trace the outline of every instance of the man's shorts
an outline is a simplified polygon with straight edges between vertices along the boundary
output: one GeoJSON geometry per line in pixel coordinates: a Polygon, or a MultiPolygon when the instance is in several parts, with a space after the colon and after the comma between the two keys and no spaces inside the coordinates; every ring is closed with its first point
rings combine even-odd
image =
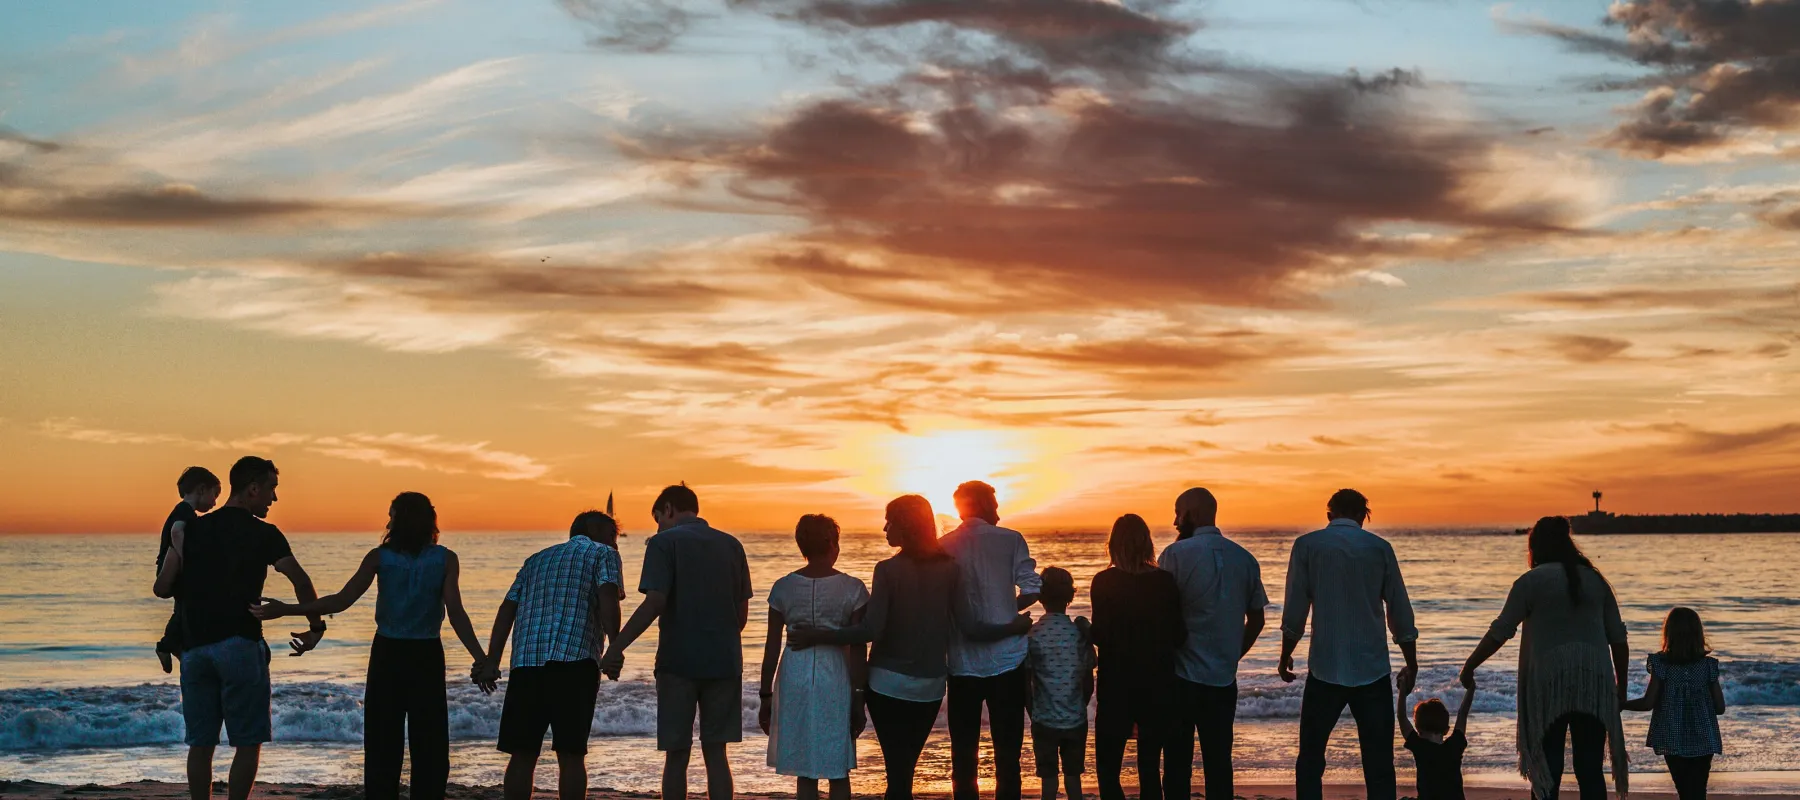
{"type": "Polygon", "coordinates": [[[1054,728],[1034,722],[1031,727],[1032,745],[1035,758],[1037,776],[1044,779],[1055,779],[1058,775],[1058,766],[1060,758],[1062,775],[1081,775],[1084,771],[1088,726],[1084,723],[1072,728],[1054,728]]]}
{"type": "Polygon", "coordinates": [[[272,740],[270,652],[264,641],[235,637],[189,649],[183,653],[180,680],[186,743],[191,746],[212,747],[218,745],[220,726],[224,726],[232,747],[260,745],[272,740]]]}
{"type": "Polygon", "coordinates": [[[696,713],[699,718],[701,744],[734,743],[742,741],[742,676],[713,679],[696,679],[659,673],[656,677],[657,699],[657,747],[659,751],[691,750],[696,713]]]}
{"type": "Polygon", "coordinates": [[[514,668],[507,683],[498,738],[498,749],[509,754],[534,755],[541,751],[546,729],[552,733],[552,750],[561,754],[586,754],[599,684],[599,668],[593,659],[570,662],[548,662],[542,666],[514,668]]]}

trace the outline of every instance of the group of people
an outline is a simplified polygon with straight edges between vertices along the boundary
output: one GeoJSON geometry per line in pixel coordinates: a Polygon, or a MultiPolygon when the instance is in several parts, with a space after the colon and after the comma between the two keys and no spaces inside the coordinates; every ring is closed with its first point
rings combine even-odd
{"type": "MultiPolygon", "coordinates": [[[[1263,631],[1268,600],[1256,558],[1217,528],[1218,502],[1206,488],[1189,489],[1175,500],[1176,541],[1157,555],[1148,524],[1134,513],[1118,518],[1107,541],[1110,564],[1090,584],[1091,621],[1068,616],[1077,586],[1064,568],[1038,570],[1024,535],[1002,526],[993,487],[972,480],[953,495],[960,524],[943,535],[927,499],[907,494],[886,505],[884,531],[896,554],[874,565],[872,587],[838,569],[840,526],[823,514],[801,517],[794,538],[804,565],[772,584],[757,714],[774,771],[795,778],[800,799],[848,798],[859,737],[871,723],[885,764],[888,800],[910,800],[919,757],[946,703],[955,800],[975,800],[983,713],[992,742],[996,800],[1019,800],[1028,731],[1043,800],[1081,799],[1091,706],[1096,777],[1101,800],[1121,800],[1124,752],[1135,741],[1140,799],[1188,799],[1197,745],[1207,799],[1233,798],[1232,753],[1239,664],[1263,631]]],[[[622,623],[623,574],[614,519],[594,510],[576,516],[567,540],[528,557],[502,602],[484,648],[461,601],[456,554],[439,544],[436,511],[426,496],[409,492],[394,498],[385,535],[339,592],[320,598],[280,531],[263,519],[276,498],[278,471],[266,458],[245,457],[232,466],[228,500],[209,514],[221,488],[210,472],[192,467],[177,483],[183,499],[165,525],[155,592],[177,600],[158,652],[167,668],[179,657],[191,797],[207,798],[221,726],[235,749],[228,788],[232,800],[247,798],[271,726],[269,660],[261,622],[296,615],[310,622],[288,642],[295,656],[313,649],[328,628],[322,617],[344,610],[379,583],[365,699],[365,784],[369,798],[396,798],[410,741],[414,800],[443,797],[449,767],[444,648],[438,635],[446,616],[473,661],[469,678],[486,692],[498,688],[506,644],[513,645],[497,746],[510,755],[502,790],[509,800],[528,798],[547,732],[559,766],[560,797],[585,797],[588,738],[601,679],[618,679],[628,650],[656,622],[657,748],[664,753],[663,797],[684,798],[696,726],[710,798],[728,800],[734,792],[726,748],[743,737],[742,642],[754,590],[743,544],[700,518],[698,496],[684,484],[665,488],[651,507],[659,531],[646,542],[637,607],[622,623]],[[262,597],[270,565],[293,583],[295,604],[262,597]]],[[[1395,800],[1395,721],[1417,763],[1419,800],[1462,797],[1461,760],[1478,668],[1523,626],[1517,689],[1519,763],[1537,798],[1555,798],[1569,740],[1583,800],[1604,798],[1603,753],[1610,748],[1617,789],[1627,789],[1620,711],[1653,710],[1649,744],[1667,759],[1682,799],[1703,798],[1724,700],[1698,615],[1680,607],[1670,613],[1645,697],[1625,699],[1629,648],[1612,587],[1576,546],[1565,518],[1544,517],[1527,536],[1529,570],[1515,582],[1502,611],[1462,669],[1463,698],[1453,726],[1440,699],[1406,708],[1418,671],[1418,630],[1393,546],[1363,528],[1370,514],[1366,497],[1346,488],[1329,498],[1327,527],[1294,540],[1281,619],[1280,678],[1296,681],[1295,652],[1311,626],[1295,773],[1297,800],[1322,800],[1326,743],[1346,707],[1355,718],[1369,800],[1395,800]],[[1390,637],[1405,665],[1391,670],[1390,637]]]]}

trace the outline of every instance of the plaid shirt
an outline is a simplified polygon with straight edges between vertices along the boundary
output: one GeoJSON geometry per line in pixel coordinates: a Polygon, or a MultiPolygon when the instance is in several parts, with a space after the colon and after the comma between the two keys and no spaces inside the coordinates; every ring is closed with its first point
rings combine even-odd
{"type": "Polygon", "coordinates": [[[622,584],[620,557],[615,549],[582,536],[572,536],[568,541],[547,548],[530,557],[521,568],[505,599],[517,604],[516,621],[512,636],[514,645],[511,668],[539,667],[550,661],[575,661],[600,658],[599,633],[592,611],[596,587],[607,583],[616,588],[622,584]]]}

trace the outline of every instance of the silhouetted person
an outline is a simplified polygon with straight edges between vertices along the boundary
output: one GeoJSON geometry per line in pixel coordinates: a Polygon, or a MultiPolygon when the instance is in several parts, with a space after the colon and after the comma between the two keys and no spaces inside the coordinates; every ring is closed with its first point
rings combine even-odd
{"type": "Polygon", "coordinates": [[[1653,712],[1645,744],[1664,758],[1680,800],[1705,800],[1713,757],[1722,753],[1722,741],[1718,718],[1726,709],[1721,683],[1719,661],[1711,656],[1700,615],[1691,608],[1675,607],[1666,615],[1660,651],[1649,655],[1646,666],[1650,679],[1644,696],[1626,702],[1624,709],[1653,712]]]}
{"type": "Polygon", "coordinates": [[[529,800],[546,730],[550,732],[559,770],[559,798],[570,800],[587,796],[586,756],[602,667],[597,661],[605,641],[619,638],[619,559],[615,549],[587,535],[609,526],[597,522],[572,525],[568,540],[533,554],[520,568],[497,613],[485,663],[471,674],[484,691],[491,691],[500,677],[500,662],[510,636],[513,643],[510,674],[498,737],[498,749],[511,755],[503,780],[506,800],[529,800]]]}
{"type": "Polygon", "coordinates": [[[886,505],[886,542],[900,552],[875,564],[871,597],[861,622],[835,631],[798,627],[790,631],[790,642],[796,650],[817,645],[850,645],[870,642],[866,704],[882,752],[886,773],[886,800],[911,800],[917,762],[935,723],[946,694],[949,650],[959,631],[973,641],[991,641],[1030,630],[1030,617],[1018,614],[999,625],[981,625],[971,619],[968,604],[960,602],[962,576],[956,560],[941,548],[934,514],[929,502],[920,495],[903,495],[886,505]]]}
{"type": "Polygon", "coordinates": [[[411,800],[442,800],[449,775],[449,736],[445,657],[440,631],[447,612],[451,625],[478,668],[487,660],[460,595],[460,561],[454,552],[439,544],[438,515],[428,496],[415,492],[402,492],[390,503],[388,524],[380,545],[366,554],[359,567],[338,593],[296,605],[271,600],[252,610],[263,621],[294,615],[332,615],[350,609],[377,581],[376,633],[370,648],[364,705],[365,794],[370,800],[397,799],[408,741],[411,747],[411,800]]]}
{"type": "Polygon", "coordinates": [[[1476,669],[1494,654],[1523,626],[1517,675],[1518,744],[1520,768],[1540,800],[1557,797],[1564,766],[1565,742],[1573,745],[1574,767],[1582,800],[1604,800],[1606,793],[1602,764],[1609,741],[1613,758],[1613,779],[1620,795],[1628,791],[1628,771],[1620,714],[1629,663],[1627,634],[1612,587],[1573,541],[1569,521],[1562,517],[1540,518],[1527,536],[1529,570],[1514,582],[1501,612],[1465,663],[1460,678],[1465,687],[1474,689],[1476,669]]]}
{"type": "Polygon", "coordinates": [[[1394,800],[1396,792],[1392,671],[1383,623],[1406,659],[1400,674],[1401,683],[1410,684],[1417,672],[1416,640],[1419,636],[1405,585],[1392,545],[1361,527],[1370,515],[1366,498],[1354,489],[1343,489],[1328,500],[1329,527],[1296,538],[1290,557],[1282,622],[1283,642],[1278,671],[1283,681],[1294,681],[1293,653],[1305,632],[1310,611],[1313,626],[1301,712],[1299,752],[1296,763],[1296,800],[1322,800],[1326,745],[1341,713],[1347,705],[1356,721],[1367,800],[1394,800]]]}
{"type": "Polygon", "coordinates": [[[1468,745],[1466,733],[1467,722],[1475,694],[1475,689],[1465,689],[1453,730],[1447,708],[1441,700],[1434,698],[1420,702],[1413,710],[1413,720],[1407,720],[1407,701],[1415,686],[1404,681],[1398,686],[1396,716],[1405,748],[1413,753],[1416,767],[1416,783],[1415,796],[1418,800],[1461,800],[1465,797],[1462,772],[1462,761],[1468,745]]]}
{"type": "MultiPolygon", "coordinates": [[[[948,712],[952,752],[953,800],[977,800],[977,765],[983,706],[986,710],[994,754],[995,800],[1019,800],[1022,788],[1021,767],[1025,710],[1029,697],[1029,683],[1024,664],[1029,646],[1024,632],[994,641],[977,641],[961,633],[952,640],[949,656],[948,712]]],[[[961,483],[953,495],[962,523],[943,537],[943,548],[956,559],[961,573],[960,602],[965,603],[974,621],[982,625],[1007,624],[1020,612],[1037,602],[1041,582],[1023,535],[1001,526],[994,487],[979,481],[961,483]]]]}
{"type": "Polygon", "coordinates": [[[744,548],[737,538],[712,528],[699,515],[699,499],[686,485],[666,487],[653,504],[652,515],[660,531],[647,541],[639,589],[645,597],[603,660],[603,667],[614,676],[623,665],[625,649],[660,618],[656,668],[658,749],[666,754],[661,786],[665,800],[685,800],[696,715],[711,800],[731,800],[733,781],[726,746],[742,739],[742,667],[741,632],[747,624],[752,585],[744,548]]]}
{"type": "MultiPolygon", "coordinates": [[[[156,566],[159,575],[171,549],[173,536],[185,529],[185,525],[213,508],[222,489],[219,479],[210,470],[192,465],[179,476],[177,486],[181,499],[167,517],[162,527],[156,566]]],[[[178,657],[183,648],[180,593],[176,587],[173,609],[162,637],[156,645],[156,653],[164,673],[172,672],[174,658],[178,657]]]]}
{"type": "MultiPolygon", "coordinates": [[[[181,677],[182,711],[189,748],[186,771],[192,800],[210,797],[212,785],[212,760],[222,724],[235,751],[229,777],[229,799],[244,800],[249,796],[259,764],[260,746],[272,739],[270,650],[263,638],[262,624],[249,610],[261,597],[270,565],[289,579],[300,602],[316,600],[314,587],[279,529],[263,520],[277,498],[278,472],[272,461],[248,455],[236,461],[229,474],[232,495],[219,510],[186,523],[183,531],[175,534],[154,588],[158,597],[168,597],[179,580],[184,638],[181,677]]],[[[315,614],[307,631],[291,634],[292,655],[301,655],[316,647],[327,627],[315,614]]]]}
{"type": "Polygon", "coordinates": [[[1172,800],[1190,798],[1196,732],[1204,766],[1205,796],[1210,800],[1234,797],[1232,756],[1239,662],[1249,652],[1265,626],[1265,611],[1268,601],[1257,560],[1243,547],[1224,536],[1216,524],[1218,503],[1205,488],[1191,488],[1178,497],[1175,504],[1175,524],[1180,538],[1163,551],[1158,564],[1173,576],[1181,593],[1181,604],[1187,637],[1177,654],[1173,729],[1166,744],[1164,795],[1172,800]]]}
{"type": "Polygon", "coordinates": [[[1170,705],[1175,689],[1176,652],[1186,637],[1178,588],[1173,575],[1156,567],[1154,543],[1144,519],[1129,513],[1116,520],[1107,544],[1111,565],[1094,577],[1091,594],[1093,609],[1092,637],[1098,652],[1098,680],[1095,747],[1096,779],[1102,800],[1125,800],[1120,778],[1126,742],[1136,733],[1140,799],[1161,800],[1161,769],[1163,738],[1171,727],[1170,705]]]}

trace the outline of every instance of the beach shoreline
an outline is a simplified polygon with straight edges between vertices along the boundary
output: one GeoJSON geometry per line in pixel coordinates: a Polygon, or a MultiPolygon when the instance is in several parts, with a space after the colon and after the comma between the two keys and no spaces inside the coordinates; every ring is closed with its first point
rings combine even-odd
{"type": "MultiPolygon", "coordinates": [[[[76,786],[21,780],[0,782],[0,798],[82,798],[86,800],[184,800],[187,796],[185,784],[154,781],[141,781],[109,785],[86,784],[76,786]]],[[[361,785],[285,783],[273,784],[258,783],[250,796],[296,798],[300,800],[354,800],[363,796],[361,785]]],[[[1290,800],[1294,795],[1291,784],[1257,783],[1237,785],[1236,800],[1290,800]]],[[[1466,800],[1531,800],[1524,785],[1517,787],[1467,787],[1466,800]]],[[[501,800],[500,786],[467,786],[451,784],[446,795],[447,800],[501,800]]],[[[587,793],[588,800],[656,800],[661,796],[654,792],[634,792],[594,788],[587,793]]],[[[1361,784],[1327,783],[1324,787],[1326,800],[1358,800],[1364,796],[1361,784]]],[[[1800,797],[1797,793],[1709,793],[1710,800],[1781,800],[1800,797]]],[[[738,793],[735,797],[765,800],[793,800],[793,793],[738,793]]],[[[1629,797],[1645,800],[1675,800],[1672,791],[1632,792],[1629,797]]],[[[533,793],[534,800],[556,800],[555,788],[541,787],[533,793]]],[[[917,793],[918,800],[949,800],[948,793],[917,793]]],[[[1561,798],[1579,800],[1572,780],[1565,784],[1561,798]]],[[[216,783],[214,796],[223,796],[224,784],[216,783]]],[[[859,794],[855,797],[876,797],[880,795],[859,794]]],[[[981,796],[992,799],[990,791],[981,796]]],[[[1403,788],[1401,798],[1408,798],[1403,788]]]]}

